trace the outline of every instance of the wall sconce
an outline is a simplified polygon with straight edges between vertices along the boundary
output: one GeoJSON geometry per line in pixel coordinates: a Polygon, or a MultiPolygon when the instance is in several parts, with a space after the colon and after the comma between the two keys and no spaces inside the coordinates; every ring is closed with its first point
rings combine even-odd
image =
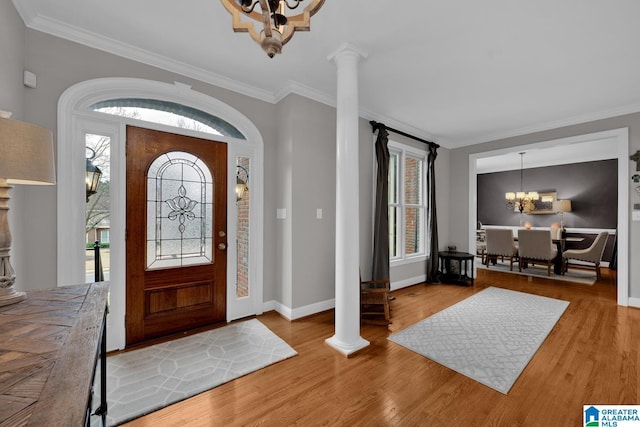
{"type": "Polygon", "coordinates": [[[237,164],[236,185],[236,191],[237,201],[242,200],[245,194],[249,189],[247,185],[249,177],[249,172],[243,167],[237,164]]]}
{"type": "Polygon", "coordinates": [[[89,202],[89,197],[94,194],[96,194],[101,176],[102,176],[102,171],[98,167],[94,165],[92,161],[96,155],[95,150],[88,147],[85,148],[93,153],[91,156],[86,158],[86,175],[85,179],[86,187],[86,201],[89,202]]]}
{"type": "Polygon", "coordinates": [[[55,174],[53,140],[52,132],[47,129],[25,122],[10,119],[11,112],[0,111],[0,307],[23,301],[27,295],[23,292],[17,292],[13,287],[16,277],[15,272],[10,263],[11,234],[8,222],[9,200],[9,191],[13,184],[36,185],[50,185],[55,184],[55,174]]]}

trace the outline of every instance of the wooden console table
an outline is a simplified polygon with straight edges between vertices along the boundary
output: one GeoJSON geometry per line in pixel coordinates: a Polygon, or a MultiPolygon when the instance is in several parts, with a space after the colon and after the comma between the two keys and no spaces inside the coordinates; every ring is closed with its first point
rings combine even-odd
{"type": "MultiPolygon", "coordinates": [[[[90,284],[56,288],[51,290],[28,292],[26,301],[0,308],[0,426],[78,426],[89,425],[93,392],[93,386],[97,359],[101,362],[101,374],[105,373],[106,333],[106,318],[109,282],[100,282],[90,284]]],[[[104,380],[101,376],[101,399],[106,397],[104,380]]],[[[97,416],[104,422],[106,411],[106,400],[100,405],[105,414],[97,416]]]]}

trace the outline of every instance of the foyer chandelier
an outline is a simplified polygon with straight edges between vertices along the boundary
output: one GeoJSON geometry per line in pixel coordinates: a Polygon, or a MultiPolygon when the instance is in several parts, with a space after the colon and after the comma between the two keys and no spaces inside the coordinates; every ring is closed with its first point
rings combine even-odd
{"type": "Polygon", "coordinates": [[[520,179],[520,191],[514,192],[509,192],[505,193],[505,198],[507,201],[507,209],[518,209],[521,215],[525,211],[530,212],[535,209],[534,202],[540,199],[539,195],[536,191],[528,192],[523,191],[523,157],[525,152],[519,153],[521,158],[520,179]]]}
{"type": "Polygon", "coordinates": [[[283,46],[291,39],[295,31],[310,31],[310,19],[320,8],[326,0],[308,0],[308,5],[298,13],[292,12],[297,9],[304,0],[221,0],[222,4],[232,14],[232,23],[234,32],[249,32],[254,41],[260,44],[269,57],[273,58],[276,54],[280,54],[283,46]]]}

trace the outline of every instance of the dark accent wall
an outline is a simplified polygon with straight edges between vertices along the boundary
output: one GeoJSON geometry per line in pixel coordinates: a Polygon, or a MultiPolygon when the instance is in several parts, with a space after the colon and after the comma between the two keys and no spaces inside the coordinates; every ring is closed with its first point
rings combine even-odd
{"type": "MultiPolygon", "coordinates": [[[[572,212],[564,213],[564,223],[566,228],[596,228],[613,229],[617,228],[617,206],[618,202],[617,187],[617,159],[597,161],[528,169],[524,170],[523,183],[524,191],[557,192],[557,199],[570,199],[572,203],[572,212]]],[[[516,226],[520,225],[520,213],[506,208],[505,192],[520,190],[520,170],[477,174],[477,218],[483,225],[501,225],[516,226]]],[[[560,222],[560,214],[523,214],[523,221],[531,223],[533,227],[546,227],[555,222],[560,222]]]]}

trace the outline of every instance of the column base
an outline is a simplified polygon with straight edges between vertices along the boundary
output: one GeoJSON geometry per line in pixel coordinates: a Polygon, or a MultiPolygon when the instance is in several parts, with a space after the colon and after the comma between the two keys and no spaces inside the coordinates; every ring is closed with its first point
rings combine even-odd
{"type": "Polygon", "coordinates": [[[10,288],[0,289],[0,307],[9,305],[20,302],[26,299],[26,292],[18,292],[14,290],[11,286],[10,288]]]}
{"type": "Polygon", "coordinates": [[[334,349],[348,357],[353,355],[360,350],[370,345],[370,342],[359,336],[355,343],[347,343],[340,341],[335,335],[330,338],[325,340],[326,343],[334,349]]]}

